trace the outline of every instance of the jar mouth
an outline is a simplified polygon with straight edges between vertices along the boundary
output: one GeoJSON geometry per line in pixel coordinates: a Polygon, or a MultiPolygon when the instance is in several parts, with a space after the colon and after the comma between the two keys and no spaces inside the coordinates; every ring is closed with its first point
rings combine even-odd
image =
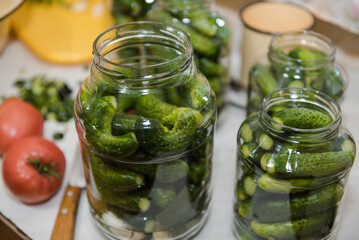
{"type": "Polygon", "coordinates": [[[329,136],[337,132],[341,123],[342,113],[339,104],[331,97],[319,91],[306,88],[286,88],[284,89],[280,89],[273,92],[266,96],[263,101],[261,106],[260,119],[266,127],[276,134],[283,135],[292,140],[307,139],[318,139],[329,136]],[[297,102],[301,104],[306,104],[320,109],[329,114],[332,119],[332,123],[320,128],[306,129],[291,127],[283,124],[275,120],[267,111],[277,104],[287,102],[297,102]]]}
{"type": "MultiPolygon", "coordinates": [[[[321,67],[321,66],[329,63],[333,63],[335,59],[336,49],[335,45],[333,41],[327,37],[319,33],[313,31],[307,30],[303,30],[305,31],[290,32],[278,34],[273,34],[273,36],[270,43],[268,56],[271,60],[275,62],[290,66],[294,63],[299,63],[301,68],[308,69],[321,67]],[[286,54],[284,50],[290,50],[295,46],[303,46],[325,53],[325,56],[321,58],[310,60],[303,60],[291,57],[286,54]]],[[[292,67],[298,68],[298,66],[296,65],[292,67]]]]}
{"type": "Polygon", "coordinates": [[[104,72],[114,77],[136,79],[145,79],[150,80],[166,76],[189,66],[192,60],[193,52],[190,36],[187,33],[171,25],[158,22],[144,21],[139,21],[115,26],[101,33],[95,40],[93,44],[93,64],[104,72]],[[141,50],[147,51],[144,49],[152,44],[162,45],[165,47],[173,49],[173,54],[161,60],[159,57],[151,62],[146,61],[145,57],[141,58],[141,50]],[[131,49],[137,53],[132,56],[120,56],[115,54],[128,49],[134,46],[138,47],[131,49]]]}

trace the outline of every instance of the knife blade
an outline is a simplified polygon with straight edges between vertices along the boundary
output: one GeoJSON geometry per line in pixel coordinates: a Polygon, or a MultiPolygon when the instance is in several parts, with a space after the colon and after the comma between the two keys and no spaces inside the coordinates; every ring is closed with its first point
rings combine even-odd
{"type": "Polygon", "coordinates": [[[82,190],[85,186],[85,181],[83,173],[82,159],[81,159],[79,147],[77,147],[75,151],[75,155],[69,171],[68,184],[64,192],[61,204],[59,208],[54,227],[52,232],[51,239],[52,240],[68,239],[69,240],[73,239],[75,227],[77,212],[78,205],[82,190]]]}

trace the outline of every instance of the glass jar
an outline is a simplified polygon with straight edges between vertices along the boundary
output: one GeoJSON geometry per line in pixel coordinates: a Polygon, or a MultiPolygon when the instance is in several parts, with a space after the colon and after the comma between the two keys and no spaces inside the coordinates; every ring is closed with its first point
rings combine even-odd
{"type": "Polygon", "coordinates": [[[289,88],[275,91],[266,96],[261,107],[261,111],[250,115],[242,124],[238,132],[237,141],[237,168],[236,187],[234,203],[234,234],[240,239],[334,239],[336,233],[348,176],[354,160],[356,149],[353,137],[341,124],[341,111],[337,102],[324,93],[310,89],[300,88],[289,88]]]}
{"type": "Polygon", "coordinates": [[[247,108],[247,115],[260,110],[260,105],[264,97],[273,91],[281,88],[298,87],[308,88],[324,92],[339,102],[341,101],[348,81],[348,78],[344,68],[335,62],[336,49],[334,44],[330,39],[323,35],[312,31],[303,31],[299,32],[287,33],[272,36],[267,57],[263,57],[251,67],[249,74],[248,99],[247,108]]]}
{"type": "Polygon", "coordinates": [[[81,85],[75,105],[74,117],[82,151],[82,156],[87,185],[87,194],[92,214],[100,230],[110,239],[188,238],[197,233],[203,225],[208,215],[208,209],[211,197],[211,188],[210,184],[212,160],[213,136],[216,117],[216,107],[215,96],[206,79],[196,68],[193,59],[193,51],[190,39],[183,31],[163,23],[147,22],[137,22],[117,26],[102,33],[95,41],[93,47],[93,60],[89,76],[81,85]]]}
{"type": "Polygon", "coordinates": [[[194,50],[196,63],[200,71],[205,75],[216,95],[218,111],[220,113],[223,108],[225,102],[224,97],[229,84],[229,30],[226,22],[215,9],[215,5],[213,0],[156,0],[157,5],[149,12],[148,19],[150,20],[172,24],[185,31],[190,35],[194,50]]]}

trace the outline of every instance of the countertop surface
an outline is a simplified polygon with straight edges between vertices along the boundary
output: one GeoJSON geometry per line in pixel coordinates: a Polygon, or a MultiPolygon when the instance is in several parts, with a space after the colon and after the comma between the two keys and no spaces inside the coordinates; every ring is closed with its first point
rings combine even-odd
{"type": "MultiPolygon", "coordinates": [[[[221,115],[215,135],[214,146],[212,186],[213,193],[210,216],[205,226],[195,239],[208,240],[213,239],[234,239],[231,229],[232,225],[232,205],[234,194],[236,153],[236,136],[238,128],[245,118],[245,110],[229,104],[221,115]]],[[[62,129],[67,132],[64,139],[56,142],[64,152],[67,159],[67,169],[62,187],[53,198],[43,204],[35,205],[25,205],[15,200],[6,189],[0,175],[0,212],[22,231],[32,239],[41,240],[49,239],[55,222],[55,218],[67,183],[68,171],[72,162],[79,159],[77,151],[78,141],[72,121],[67,124],[60,124],[48,121],[45,126],[45,137],[52,139],[52,133],[62,129]]],[[[37,59],[21,42],[13,39],[8,45],[4,52],[0,55],[0,96],[4,95],[8,96],[15,92],[13,84],[17,79],[25,79],[44,74],[49,77],[65,80],[76,92],[80,82],[88,75],[88,70],[85,65],[71,66],[65,66],[49,64],[37,59]]],[[[346,69],[350,78],[349,86],[346,92],[344,101],[341,105],[343,118],[343,125],[351,131],[358,144],[359,138],[359,58],[347,55],[338,48],[337,59],[346,69]]],[[[342,240],[356,240],[359,233],[359,189],[356,184],[359,180],[359,162],[357,158],[350,174],[337,239],[342,240]]],[[[75,240],[98,240],[103,238],[96,228],[91,218],[85,192],[83,190],[79,206],[75,232],[75,240]]],[[[232,91],[228,92],[230,101],[245,105],[246,95],[244,91],[232,91]]]]}

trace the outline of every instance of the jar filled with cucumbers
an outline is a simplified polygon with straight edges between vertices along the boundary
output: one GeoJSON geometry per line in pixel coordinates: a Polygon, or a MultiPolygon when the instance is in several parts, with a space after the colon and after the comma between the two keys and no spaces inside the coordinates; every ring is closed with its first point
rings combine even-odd
{"type": "Polygon", "coordinates": [[[260,110],[260,105],[265,96],[275,90],[283,88],[297,87],[302,88],[308,88],[324,92],[340,103],[343,97],[348,81],[348,77],[343,67],[335,62],[336,48],[334,44],[330,39],[323,35],[312,31],[304,31],[300,32],[286,33],[273,36],[269,48],[268,55],[258,60],[251,68],[249,74],[248,96],[247,109],[247,117],[252,113],[260,110]]]}
{"type": "Polygon", "coordinates": [[[236,185],[234,205],[234,219],[233,232],[238,239],[256,239],[260,240],[269,239],[283,240],[296,239],[335,239],[348,176],[355,158],[356,146],[353,137],[342,125],[341,112],[340,108],[336,101],[324,93],[310,89],[300,88],[289,88],[275,91],[265,97],[261,107],[261,111],[250,115],[241,125],[237,136],[237,164],[236,185]]]}
{"type": "Polygon", "coordinates": [[[215,96],[207,80],[197,69],[193,59],[193,51],[189,36],[184,32],[172,26],[157,22],[138,22],[117,26],[102,33],[94,42],[93,59],[89,76],[81,85],[74,108],[74,116],[81,147],[84,169],[87,182],[87,194],[92,214],[100,230],[110,239],[188,239],[199,231],[207,218],[211,196],[211,176],[213,139],[216,117],[216,105],[215,96]]]}
{"type": "Polygon", "coordinates": [[[162,22],[174,25],[185,31],[190,35],[195,55],[195,60],[200,71],[205,75],[216,95],[218,111],[219,115],[225,104],[225,94],[229,85],[229,39],[230,37],[228,25],[224,18],[215,10],[216,6],[213,0],[156,0],[157,5],[149,12],[147,17],[149,20],[162,22]]]}

